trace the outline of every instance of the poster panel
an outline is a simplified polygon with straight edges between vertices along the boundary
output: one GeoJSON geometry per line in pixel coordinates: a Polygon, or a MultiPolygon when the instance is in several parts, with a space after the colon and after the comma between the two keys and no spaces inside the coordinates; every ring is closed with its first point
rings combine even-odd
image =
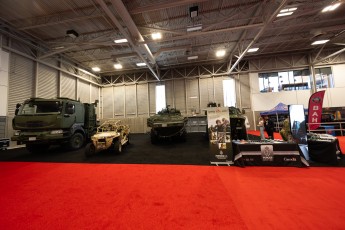
{"type": "Polygon", "coordinates": [[[215,165],[224,164],[228,165],[233,164],[232,150],[231,133],[229,114],[229,107],[212,107],[207,109],[207,114],[208,128],[210,151],[210,163],[215,165]]]}

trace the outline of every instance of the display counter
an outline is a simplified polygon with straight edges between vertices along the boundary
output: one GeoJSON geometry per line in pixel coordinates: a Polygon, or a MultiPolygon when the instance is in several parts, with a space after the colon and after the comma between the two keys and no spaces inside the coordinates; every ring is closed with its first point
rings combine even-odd
{"type": "Polygon", "coordinates": [[[279,141],[233,141],[234,161],[235,165],[242,166],[294,166],[298,167],[305,166],[309,166],[308,162],[304,158],[302,153],[300,150],[298,145],[294,143],[290,143],[279,141]]]}

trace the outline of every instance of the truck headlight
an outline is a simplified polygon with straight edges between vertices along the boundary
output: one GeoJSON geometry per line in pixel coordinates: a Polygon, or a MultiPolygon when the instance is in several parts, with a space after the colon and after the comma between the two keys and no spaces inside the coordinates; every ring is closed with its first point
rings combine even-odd
{"type": "Polygon", "coordinates": [[[63,130],[55,130],[51,131],[51,134],[55,135],[56,134],[62,134],[63,132],[63,130]]]}
{"type": "Polygon", "coordinates": [[[20,135],[20,131],[15,131],[14,134],[14,136],[19,136],[20,135]]]}

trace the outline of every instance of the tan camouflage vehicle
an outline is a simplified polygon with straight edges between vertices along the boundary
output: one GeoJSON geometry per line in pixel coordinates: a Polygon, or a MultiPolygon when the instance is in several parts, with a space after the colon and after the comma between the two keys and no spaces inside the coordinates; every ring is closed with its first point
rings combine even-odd
{"type": "Polygon", "coordinates": [[[91,143],[88,143],[85,149],[85,156],[89,156],[93,154],[104,150],[108,150],[113,151],[117,153],[122,152],[122,146],[129,143],[129,136],[130,130],[129,126],[124,124],[119,120],[110,119],[106,121],[97,128],[97,132],[91,138],[91,143]]]}

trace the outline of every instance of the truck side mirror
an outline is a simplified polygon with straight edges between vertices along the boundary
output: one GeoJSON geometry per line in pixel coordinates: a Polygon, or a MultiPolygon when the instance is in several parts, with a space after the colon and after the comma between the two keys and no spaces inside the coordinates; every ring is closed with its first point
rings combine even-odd
{"type": "Polygon", "coordinates": [[[16,104],[15,115],[18,115],[19,109],[21,105],[22,104],[18,103],[16,104]]]}
{"type": "Polygon", "coordinates": [[[66,113],[69,114],[74,114],[75,110],[75,108],[74,104],[67,104],[66,107],[66,113]]]}

